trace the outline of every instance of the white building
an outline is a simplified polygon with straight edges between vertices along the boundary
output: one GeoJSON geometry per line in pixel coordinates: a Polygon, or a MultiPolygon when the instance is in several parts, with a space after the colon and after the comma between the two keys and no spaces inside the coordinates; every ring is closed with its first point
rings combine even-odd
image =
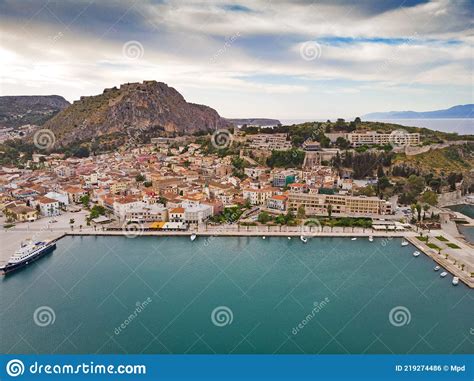
{"type": "Polygon", "coordinates": [[[212,207],[208,205],[202,204],[186,203],[182,203],[182,207],[184,208],[184,222],[189,223],[201,223],[209,218],[212,214],[212,207]]]}
{"type": "Polygon", "coordinates": [[[42,196],[43,197],[38,197],[37,199],[32,202],[32,205],[40,209],[39,210],[40,215],[47,217],[57,216],[60,215],[61,211],[60,204],[57,200],[42,196]]]}
{"type": "Polygon", "coordinates": [[[55,200],[59,202],[61,206],[65,206],[69,205],[69,199],[67,194],[60,193],[56,192],[50,192],[46,194],[45,197],[55,200]]]}

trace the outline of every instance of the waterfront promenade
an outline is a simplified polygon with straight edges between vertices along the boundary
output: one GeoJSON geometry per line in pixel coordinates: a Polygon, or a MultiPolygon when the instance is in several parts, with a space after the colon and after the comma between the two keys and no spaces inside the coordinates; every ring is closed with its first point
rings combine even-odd
{"type": "Polygon", "coordinates": [[[442,249],[439,255],[437,250],[429,247],[423,242],[416,238],[420,234],[414,231],[376,231],[371,229],[334,227],[334,228],[314,226],[310,228],[306,226],[240,226],[236,224],[226,225],[202,225],[196,228],[185,231],[149,231],[142,229],[140,225],[136,225],[136,230],[131,229],[105,230],[107,228],[87,226],[85,222],[85,213],[76,213],[73,215],[69,214],[56,217],[57,222],[51,223],[46,219],[39,220],[28,224],[20,224],[13,228],[0,231],[0,238],[3,244],[0,251],[0,264],[4,264],[26,239],[39,240],[56,240],[66,235],[89,236],[127,236],[131,238],[139,236],[189,236],[194,233],[200,236],[254,236],[261,237],[265,236],[290,237],[298,238],[302,235],[308,238],[315,237],[338,237],[366,239],[370,236],[381,238],[405,238],[420,250],[452,274],[459,277],[469,287],[474,288],[474,279],[470,276],[474,269],[474,250],[471,245],[450,234],[450,232],[445,230],[433,231],[429,233],[430,241],[442,249]],[[450,242],[460,247],[460,249],[454,249],[449,247],[446,242],[439,241],[436,237],[442,235],[450,242]],[[76,220],[72,230],[69,222],[72,217],[76,220]]]}

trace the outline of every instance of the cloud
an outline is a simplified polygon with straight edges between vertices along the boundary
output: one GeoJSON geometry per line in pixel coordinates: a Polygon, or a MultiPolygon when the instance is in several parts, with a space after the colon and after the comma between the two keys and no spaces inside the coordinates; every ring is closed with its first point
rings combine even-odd
{"type": "Polygon", "coordinates": [[[349,107],[336,101],[341,111],[358,107],[364,102],[378,109],[385,95],[393,102],[396,88],[399,93],[398,102],[407,101],[406,93],[413,92],[426,95],[409,101],[420,104],[432,101],[427,85],[442,99],[452,102],[469,94],[472,75],[472,37],[469,14],[472,9],[471,2],[460,0],[407,1],[402,8],[394,1],[382,2],[363,0],[356,7],[352,1],[297,1],[243,0],[238,2],[188,1],[101,2],[97,3],[81,0],[73,2],[39,3],[34,1],[16,2],[11,0],[0,3],[2,94],[58,93],[72,100],[124,82],[154,79],[166,82],[193,97],[190,101],[199,102],[209,101],[211,106],[228,111],[237,108],[237,112],[254,109],[246,104],[236,104],[231,97],[261,96],[262,112],[307,112],[298,106],[322,93],[329,96],[319,100],[322,109],[335,108],[333,96],[356,97],[349,107]],[[131,39],[143,45],[143,56],[137,60],[130,60],[122,55],[122,46],[131,39]],[[308,42],[317,42],[320,47],[320,55],[314,61],[301,58],[301,45],[308,42]],[[269,94],[275,98],[269,103],[269,94]]]}

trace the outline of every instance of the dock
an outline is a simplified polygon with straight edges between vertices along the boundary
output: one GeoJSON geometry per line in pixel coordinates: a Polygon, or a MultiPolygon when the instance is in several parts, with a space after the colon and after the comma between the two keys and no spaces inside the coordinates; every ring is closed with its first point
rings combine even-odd
{"type": "MultiPolygon", "coordinates": [[[[458,259],[453,259],[453,257],[447,259],[444,253],[439,254],[436,250],[429,247],[422,241],[415,236],[406,237],[404,238],[413,245],[421,252],[429,257],[448,272],[457,277],[465,284],[470,288],[474,288],[474,277],[471,277],[471,272],[473,272],[474,268],[470,267],[470,263],[466,264],[464,271],[459,267],[458,259]]],[[[430,236],[430,240],[434,238],[430,236]]]]}

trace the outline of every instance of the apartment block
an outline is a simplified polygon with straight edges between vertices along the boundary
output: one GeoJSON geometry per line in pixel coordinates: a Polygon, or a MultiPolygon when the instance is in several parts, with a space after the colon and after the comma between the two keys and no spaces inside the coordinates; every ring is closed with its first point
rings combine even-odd
{"type": "Polygon", "coordinates": [[[278,133],[274,134],[262,134],[250,135],[248,138],[251,144],[251,147],[255,149],[278,150],[287,150],[291,149],[291,142],[287,140],[287,134],[283,133],[278,133]]]}
{"type": "Polygon", "coordinates": [[[305,193],[296,193],[292,192],[289,194],[288,209],[297,210],[300,206],[304,206],[307,215],[326,215],[330,204],[333,214],[339,214],[378,215],[383,215],[392,214],[392,205],[388,202],[375,197],[336,195],[323,194],[305,193]]]}

